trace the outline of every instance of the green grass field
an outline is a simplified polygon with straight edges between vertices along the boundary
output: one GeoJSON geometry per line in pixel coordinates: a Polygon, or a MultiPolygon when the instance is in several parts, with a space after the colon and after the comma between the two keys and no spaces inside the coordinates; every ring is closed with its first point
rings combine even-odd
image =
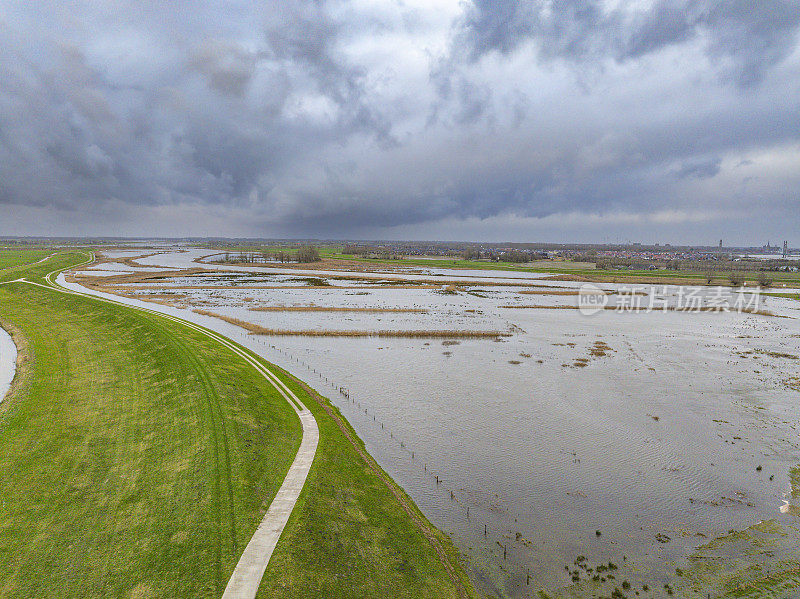
{"type": "MultiPolygon", "coordinates": [[[[0,406],[0,597],[219,597],[240,555],[288,470],[302,436],[298,418],[273,387],[242,359],[201,333],[148,313],[22,283],[0,284],[0,320],[15,333],[24,361],[10,394],[0,406]]],[[[304,490],[265,575],[259,597],[457,597],[456,583],[475,596],[450,542],[423,519],[423,527],[405,511],[380,476],[358,452],[331,415],[336,415],[322,398],[319,404],[283,373],[284,378],[314,413],[321,432],[319,450],[304,490]],[[423,531],[434,534],[455,569],[455,578],[446,570],[423,531]]],[[[86,260],[86,254],[69,251],[36,265],[0,273],[0,282],[20,278],[42,281],[47,272],[86,260]]]]}
{"type": "MultiPolygon", "coordinates": [[[[436,268],[543,273],[555,275],[568,275],[598,282],[660,283],[689,284],[707,285],[707,273],[704,269],[692,270],[608,270],[585,266],[581,263],[539,260],[534,263],[523,265],[518,263],[468,260],[457,258],[426,259],[409,257],[400,259],[366,258],[358,255],[342,254],[342,247],[330,246],[317,246],[321,258],[386,265],[436,268]]],[[[251,252],[258,253],[264,250],[271,253],[282,251],[294,254],[298,248],[272,246],[266,247],[254,245],[215,250],[224,253],[251,252]]],[[[769,277],[772,281],[772,285],[800,286],[800,273],[791,273],[769,272],[769,277]]],[[[710,285],[730,285],[729,272],[721,271],[714,274],[710,285]]],[[[762,273],[756,272],[737,273],[743,280],[754,283],[758,281],[762,273]]]]}
{"type": "Polygon", "coordinates": [[[30,263],[46,257],[53,253],[53,251],[47,250],[20,250],[0,249],[0,270],[30,263]]]}
{"type": "MultiPolygon", "coordinates": [[[[590,268],[577,268],[571,263],[554,261],[549,264],[540,261],[531,266],[526,266],[515,263],[465,260],[458,258],[428,259],[405,258],[399,259],[363,258],[359,256],[343,254],[336,250],[328,249],[320,249],[320,253],[323,258],[350,260],[358,262],[436,268],[512,271],[536,273],[547,273],[557,275],[571,275],[595,281],[627,281],[633,282],[660,280],[690,281],[695,284],[707,284],[707,272],[700,270],[609,270],[590,268]]],[[[800,273],[780,273],[769,273],[769,278],[773,281],[773,285],[786,283],[787,286],[800,285],[800,273]]],[[[714,274],[712,285],[729,285],[727,272],[722,271],[714,274]]],[[[736,273],[747,281],[757,282],[761,273],[756,272],[736,273]]]]}

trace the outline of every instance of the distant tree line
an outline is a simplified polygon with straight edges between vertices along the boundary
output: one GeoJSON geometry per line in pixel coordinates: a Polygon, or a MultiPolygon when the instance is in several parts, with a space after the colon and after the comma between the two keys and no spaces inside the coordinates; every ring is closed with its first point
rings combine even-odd
{"type": "Polygon", "coordinates": [[[547,253],[535,251],[511,250],[507,250],[500,253],[492,255],[492,259],[496,261],[501,261],[515,263],[525,263],[548,258],[547,257],[547,253]]]}
{"type": "Polygon", "coordinates": [[[597,269],[607,270],[622,268],[634,270],[646,270],[654,268],[676,271],[684,271],[716,273],[745,272],[771,272],[790,271],[794,272],[800,269],[800,262],[785,260],[733,260],[726,256],[718,259],[700,259],[644,260],[637,258],[598,258],[594,260],[597,269]]]}
{"type": "Polygon", "coordinates": [[[273,262],[288,263],[311,263],[320,261],[321,259],[318,249],[312,246],[304,246],[293,252],[284,250],[280,250],[276,252],[263,251],[257,252],[225,252],[221,261],[227,263],[240,264],[248,263],[252,264],[273,262]]]}
{"type": "Polygon", "coordinates": [[[474,247],[468,247],[463,250],[461,257],[465,260],[478,260],[482,258],[482,253],[480,248],[474,247]]]}
{"type": "Polygon", "coordinates": [[[389,259],[397,260],[405,258],[403,254],[389,248],[374,246],[364,245],[346,244],[343,249],[342,253],[346,255],[361,256],[362,258],[389,259]]]}

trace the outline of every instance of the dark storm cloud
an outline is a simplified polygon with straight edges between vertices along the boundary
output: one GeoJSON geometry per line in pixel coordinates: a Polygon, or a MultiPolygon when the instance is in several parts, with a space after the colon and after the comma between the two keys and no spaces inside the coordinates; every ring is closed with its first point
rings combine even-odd
{"type": "Polygon", "coordinates": [[[237,96],[242,96],[255,71],[256,55],[237,45],[215,41],[206,41],[197,51],[192,60],[192,65],[208,77],[209,85],[221,93],[237,96]]]}
{"type": "MultiPolygon", "coordinates": [[[[241,234],[355,235],[401,227],[428,231],[437,222],[516,215],[521,219],[545,219],[566,213],[588,218],[617,211],[635,215],[734,212],[750,202],[784,208],[800,180],[800,58],[797,51],[800,2],[787,0],[755,2],[697,0],[611,1],[588,0],[362,3],[314,1],[258,3],[120,2],[111,3],[53,2],[0,6],[0,224],[16,214],[83,214],[94,227],[139,217],[180,235],[203,214],[241,234]]],[[[775,222],[797,222],[793,215],[774,214],[775,222]]]]}
{"type": "Polygon", "coordinates": [[[700,179],[712,178],[720,172],[721,164],[721,158],[715,157],[710,159],[697,162],[686,163],[678,170],[677,175],[680,178],[694,177],[700,179]]]}
{"type": "Polygon", "coordinates": [[[759,2],[748,0],[657,0],[642,10],[624,10],[625,5],[606,11],[602,0],[554,0],[550,2],[532,2],[520,0],[477,0],[467,11],[459,25],[460,41],[472,61],[493,50],[507,55],[523,43],[534,41],[545,59],[562,58],[578,62],[611,58],[618,61],[630,60],[702,36],[707,38],[707,53],[711,58],[729,60],[733,65],[731,74],[743,85],[753,84],[762,78],[765,71],[792,52],[800,20],[800,5],[794,0],[766,0],[759,2]]]}

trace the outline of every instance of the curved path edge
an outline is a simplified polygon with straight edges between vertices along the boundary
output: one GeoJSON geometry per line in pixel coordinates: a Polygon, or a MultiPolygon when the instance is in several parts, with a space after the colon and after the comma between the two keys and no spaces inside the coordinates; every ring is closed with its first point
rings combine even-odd
{"type": "Polygon", "coordinates": [[[115,299],[111,299],[87,289],[85,293],[64,287],[52,279],[52,275],[90,263],[95,259],[93,255],[86,263],[50,272],[45,278],[49,285],[21,279],[8,282],[22,282],[67,294],[77,295],[122,306],[157,315],[190,328],[216,341],[229,349],[253,366],[284,398],[296,412],[302,424],[302,440],[295,458],[274,498],[239,560],[222,595],[222,599],[254,599],[267,566],[301,493],[316,454],[319,438],[318,425],[312,413],[283,382],[268,368],[222,334],[184,319],[154,309],[137,306],[115,299]]]}
{"type": "Polygon", "coordinates": [[[16,376],[21,353],[13,334],[11,330],[5,329],[1,321],[0,324],[0,404],[2,404],[7,395],[11,392],[16,376]]]}

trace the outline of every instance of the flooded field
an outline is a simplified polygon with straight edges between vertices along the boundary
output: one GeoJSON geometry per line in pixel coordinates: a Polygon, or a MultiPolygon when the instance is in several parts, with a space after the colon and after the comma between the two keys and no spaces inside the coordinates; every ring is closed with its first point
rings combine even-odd
{"type": "Polygon", "coordinates": [[[0,326],[0,402],[2,402],[14,378],[16,366],[17,354],[17,349],[10,335],[0,326]]]}
{"type": "MultiPolygon", "coordinates": [[[[532,596],[540,589],[563,596],[610,595],[617,587],[646,596],[671,595],[676,588],[693,597],[730,584],[788,584],[797,578],[800,441],[797,428],[800,409],[800,302],[776,297],[759,297],[756,313],[712,312],[685,313],[678,310],[685,290],[675,287],[645,288],[634,294],[622,286],[602,283],[608,307],[588,316],[576,308],[580,282],[547,280],[545,275],[419,268],[370,273],[344,279],[341,272],[221,265],[201,259],[209,250],[191,249],[137,259],[149,273],[160,267],[218,270],[124,284],[124,293],[133,298],[155,297],[170,306],[147,305],[176,313],[234,336],[327,394],[357,430],[372,455],[402,485],[432,521],[450,535],[470,560],[474,577],[486,592],[513,597],[532,596]],[[404,337],[309,335],[310,331],[431,332],[428,336],[404,337]],[[280,336],[251,335],[234,321],[286,332],[280,336]],[[495,331],[486,338],[458,339],[434,332],[495,331]],[[195,309],[225,317],[228,321],[195,313],[195,309]],[[641,310],[614,310],[623,305],[640,306],[641,310]]],[[[101,279],[137,269],[111,262],[80,273],[101,279]]],[[[712,289],[698,289],[696,294],[711,302],[712,289]]],[[[109,251],[108,259],[131,257],[109,251]]]]}

